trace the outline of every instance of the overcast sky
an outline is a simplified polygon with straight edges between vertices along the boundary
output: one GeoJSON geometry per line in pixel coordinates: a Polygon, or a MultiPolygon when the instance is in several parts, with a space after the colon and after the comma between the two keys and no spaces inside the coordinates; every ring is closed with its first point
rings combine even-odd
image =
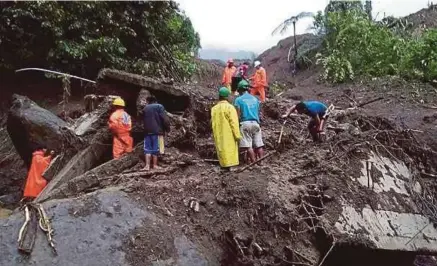
{"type": "MultiPolygon", "coordinates": [[[[329,0],[239,0],[176,0],[190,18],[196,31],[200,34],[202,47],[205,48],[224,48],[232,50],[248,50],[259,53],[275,45],[280,40],[292,34],[292,28],[285,35],[271,36],[271,32],[283,21],[289,17],[304,11],[313,12],[324,9],[329,0]]],[[[404,16],[417,11],[423,8],[427,7],[428,0],[373,0],[373,7],[374,17],[379,13],[378,18],[383,18],[384,11],[386,15],[404,16]]],[[[306,32],[311,23],[311,19],[305,19],[298,22],[297,29],[298,34],[306,32]]]]}

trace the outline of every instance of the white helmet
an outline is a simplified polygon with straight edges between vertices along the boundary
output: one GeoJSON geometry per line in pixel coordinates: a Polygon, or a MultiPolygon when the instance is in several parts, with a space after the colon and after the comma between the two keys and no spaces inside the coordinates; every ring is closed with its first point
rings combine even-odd
{"type": "Polygon", "coordinates": [[[257,60],[257,61],[254,62],[254,67],[258,67],[257,66],[261,65],[261,62],[257,60]]]}

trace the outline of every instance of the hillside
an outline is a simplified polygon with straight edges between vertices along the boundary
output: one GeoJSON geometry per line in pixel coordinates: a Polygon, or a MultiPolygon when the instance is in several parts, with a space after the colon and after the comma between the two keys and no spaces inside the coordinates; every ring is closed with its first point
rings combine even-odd
{"type": "Polygon", "coordinates": [[[212,60],[220,60],[224,62],[226,62],[229,58],[238,59],[247,59],[251,60],[256,57],[256,53],[249,51],[232,51],[225,49],[204,48],[199,50],[199,56],[201,59],[212,60]]]}

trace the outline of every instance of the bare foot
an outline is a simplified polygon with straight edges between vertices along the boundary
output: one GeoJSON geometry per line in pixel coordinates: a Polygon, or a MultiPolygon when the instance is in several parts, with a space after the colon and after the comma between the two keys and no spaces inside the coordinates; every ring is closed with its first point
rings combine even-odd
{"type": "Polygon", "coordinates": [[[163,169],[163,168],[157,165],[158,166],[153,166],[153,170],[154,169],[158,170],[163,169]]]}
{"type": "Polygon", "coordinates": [[[147,165],[142,169],[145,171],[149,171],[150,170],[150,166],[148,165],[147,165]]]}

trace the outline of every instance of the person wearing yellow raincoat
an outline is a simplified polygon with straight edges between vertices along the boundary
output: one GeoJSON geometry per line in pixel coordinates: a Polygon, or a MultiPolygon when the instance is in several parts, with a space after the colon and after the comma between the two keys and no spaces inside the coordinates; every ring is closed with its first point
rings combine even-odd
{"type": "Polygon", "coordinates": [[[125,104],[124,100],[120,98],[116,98],[113,103],[113,107],[115,110],[111,115],[109,119],[108,124],[109,128],[113,134],[113,158],[116,159],[120,158],[123,154],[127,153],[132,152],[133,146],[133,140],[130,133],[132,126],[131,118],[129,114],[124,110],[125,104]]]}
{"type": "Polygon", "coordinates": [[[231,92],[225,87],[219,89],[219,95],[220,101],[212,108],[211,112],[212,130],[215,144],[220,166],[226,170],[230,170],[230,167],[235,166],[239,164],[239,149],[238,144],[241,137],[239,127],[238,116],[235,107],[228,102],[228,98],[231,92]]]}

